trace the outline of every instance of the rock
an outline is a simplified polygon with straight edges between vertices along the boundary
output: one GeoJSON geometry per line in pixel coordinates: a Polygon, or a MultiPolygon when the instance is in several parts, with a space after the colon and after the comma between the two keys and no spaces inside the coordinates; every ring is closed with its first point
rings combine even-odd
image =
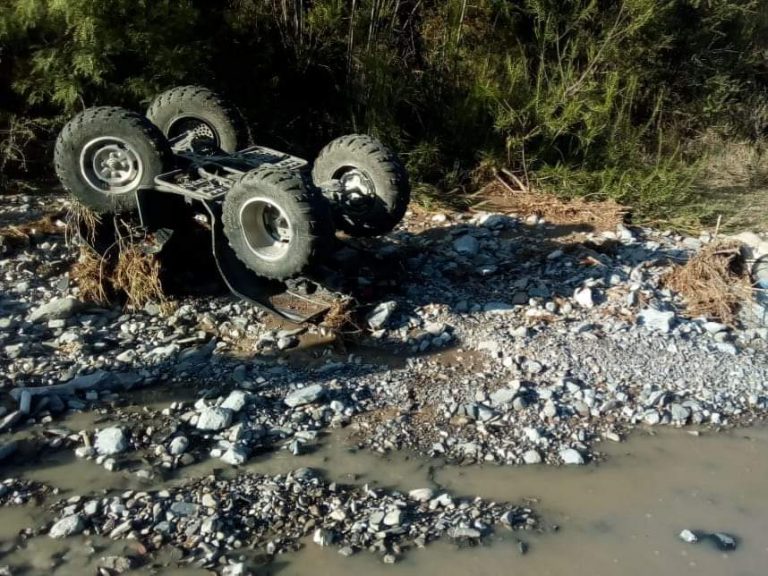
{"type": "Polygon", "coordinates": [[[448,536],[454,539],[465,538],[480,538],[482,534],[479,530],[473,528],[458,526],[460,527],[455,527],[449,528],[447,532],[448,536]]]}
{"type": "Polygon", "coordinates": [[[490,394],[490,400],[492,405],[497,407],[505,405],[511,403],[517,395],[517,389],[507,388],[502,388],[497,390],[490,394]]]}
{"type": "Polygon", "coordinates": [[[37,308],[29,315],[28,320],[33,323],[59,319],[66,319],[70,317],[82,308],[83,304],[75,298],[67,297],[63,298],[57,298],[37,308]]]}
{"type": "Polygon", "coordinates": [[[124,452],[128,447],[128,443],[124,429],[117,427],[111,427],[97,431],[94,445],[98,454],[108,456],[118,454],[124,452]]]}
{"type": "Polygon", "coordinates": [[[711,534],[711,538],[719,550],[724,551],[731,551],[737,549],[737,542],[736,538],[728,534],[720,532],[716,532],[711,534]]]}
{"type": "Polygon", "coordinates": [[[661,311],[654,308],[648,308],[638,313],[638,318],[648,329],[665,333],[669,333],[671,330],[672,324],[675,318],[675,313],[671,311],[661,311]]]}
{"type": "Polygon", "coordinates": [[[247,461],[249,455],[247,451],[244,447],[240,446],[235,446],[228,449],[220,458],[223,461],[231,465],[240,465],[247,461]]]}
{"type": "Polygon", "coordinates": [[[168,447],[168,452],[173,456],[177,456],[183,454],[187,449],[189,445],[189,440],[184,436],[178,436],[172,439],[168,447]]]}
{"type": "Polygon", "coordinates": [[[396,509],[389,512],[385,515],[383,519],[383,523],[388,526],[393,527],[399,526],[403,520],[403,514],[401,510],[396,509]]]}
{"type": "Polygon", "coordinates": [[[575,290],[573,298],[576,303],[581,307],[586,309],[590,309],[594,307],[593,294],[591,288],[587,287],[582,287],[575,290]]]}
{"type": "Polygon", "coordinates": [[[688,529],[684,529],[679,533],[679,538],[685,542],[690,543],[694,543],[698,542],[698,538],[695,533],[688,529]]]}
{"type": "Polygon", "coordinates": [[[372,311],[366,316],[366,320],[370,328],[374,330],[378,330],[386,326],[387,323],[397,307],[397,301],[387,301],[380,303],[374,307],[372,311]]]}
{"type": "Polygon", "coordinates": [[[290,407],[297,407],[314,403],[321,399],[325,394],[325,390],[323,386],[319,384],[313,384],[289,393],[284,400],[285,404],[290,407]]]}
{"type": "Polygon", "coordinates": [[[496,313],[496,314],[503,313],[511,312],[515,310],[515,305],[504,302],[494,301],[496,302],[489,302],[484,305],[483,309],[485,312],[496,313]]]}
{"type": "Polygon", "coordinates": [[[320,528],[315,530],[313,537],[313,542],[323,547],[329,546],[334,542],[333,533],[327,530],[320,528]]]}
{"type": "Polygon", "coordinates": [[[682,423],[686,423],[691,413],[691,409],[676,403],[674,403],[669,406],[671,415],[673,421],[682,423]]]}
{"type": "Polygon", "coordinates": [[[82,517],[76,514],[72,514],[57,521],[51,528],[49,532],[49,536],[56,539],[63,538],[79,534],[85,529],[85,523],[82,517]]]}
{"type": "Polygon", "coordinates": [[[19,411],[26,415],[30,414],[31,411],[32,395],[29,390],[22,390],[20,395],[19,402],[19,411]]]}
{"type": "Polygon", "coordinates": [[[537,450],[532,449],[525,452],[523,456],[523,459],[526,464],[538,464],[542,462],[542,458],[540,454],[537,450]]]}
{"type": "Polygon", "coordinates": [[[249,398],[249,394],[240,390],[233,390],[220,406],[222,408],[231,410],[236,413],[240,411],[247,403],[249,398]]]}
{"type": "Polygon", "coordinates": [[[102,557],[99,561],[99,566],[117,574],[122,574],[131,570],[134,566],[133,560],[129,557],[123,556],[108,556],[106,557],[102,557]]]}
{"type": "Polygon", "coordinates": [[[728,330],[728,326],[724,324],[716,322],[708,321],[710,322],[705,322],[702,326],[705,331],[711,334],[717,334],[728,330]]]}
{"type": "Polygon", "coordinates": [[[169,511],[174,515],[182,517],[189,516],[193,516],[197,514],[199,510],[199,506],[197,504],[190,502],[178,501],[172,503],[169,508],[169,511]]]}
{"type": "Polygon", "coordinates": [[[221,575],[224,576],[246,576],[250,574],[244,562],[236,562],[234,563],[228,564],[222,568],[221,575]]]}
{"type": "Polygon", "coordinates": [[[418,502],[426,502],[430,500],[434,497],[434,490],[427,488],[423,488],[419,489],[414,489],[409,492],[409,498],[418,502]]]}
{"type": "Polygon", "coordinates": [[[563,462],[568,465],[583,465],[585,462],[583,457],[581,453],[573,448],[567,448],[560,450],[559,455],[563,462]]]}
{"type": "Polygon", "coordinates": [[[465,256],[475,256],[479,251],[479,242],[475,237],[469,234],[465,234],[453,241],[453,249],[459,254],[465,256]]]}
{"type": "Polygon", "coordinates": [[[200,430],[213,431],[219,431],[229,426],[231,422],[233,413],[229,409],[217,407],[205,407],[200,413],[195,427],[200,430]]]}

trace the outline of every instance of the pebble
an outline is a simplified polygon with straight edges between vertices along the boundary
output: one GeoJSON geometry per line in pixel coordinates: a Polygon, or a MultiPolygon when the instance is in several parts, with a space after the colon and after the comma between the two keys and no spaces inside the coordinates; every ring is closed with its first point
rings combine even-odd
{"type": "Polygon", "coordinates": [[[314,403],[318,401],[325,396],[325,388],[319,384],[313,384],[299,389],[292,392],[287,395],[284,401],[286,405],[293,408],[314,403]]]}

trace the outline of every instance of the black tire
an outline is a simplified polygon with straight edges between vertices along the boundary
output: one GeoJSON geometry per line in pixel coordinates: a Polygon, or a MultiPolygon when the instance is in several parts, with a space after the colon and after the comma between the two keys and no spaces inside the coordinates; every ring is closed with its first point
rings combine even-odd
{"type": "Polygon", "coordinates": [[[377,236],[389,232],[402,220],[410,200],[410,185],[406,169],[394,152],[372,137],[365,135],[347,135],[336,139],[322,149],[312,168],[312,177],[314,184],[322,189],[336,180],[346,189],[345,181],[362,183],[365,193],[355,195],[342,193],[340,201],[333,202],[334,216],[338,227],[353,236],[377,236]]]}
{"type": "Polygon", "coordinates": [[[184,86],[171,89],[158,95],[148,107],[147,116],[172,143],[186,133],[193,132],[199,137],[214,141],[217,147],[228,153],[233,153],[248,147],[250,139],[246,124],[242,116],[235,106],[216,93],[206,88],[197,86],[184,86]]]}
{"type": "Polygon", "coordinates": [[[222,218],[224,232],[237,257],[258,275],[268,278],[283,280],[297,275],[326,256],[332,239],[333,229],[329,226],[332,218],[327,202],[313,191],[308,190],[299,174],[267,166],[262,166],[246,174],[227,194],[224,201],[222,218]],[[287,223],[289,230],[279,224],[281,215],[287,223]],[[283,231],[281,240],[276,228],[283,231]],[[270,223],[279,222],[274,228],[270,223]]]}
{"type": "Polygon", "coordinates": [[[100,214],[129,212],[136,209],[136,189],[153,187],[155,177],[166,171],[172,156],[167,142],[160,131],[146,118],[134,112],[117,107],[98,107],[85,110],[77,115],[64,126],[56,141],[54,152],[54,162],[56,173],[64,188],[86,207],[100,214]]]}

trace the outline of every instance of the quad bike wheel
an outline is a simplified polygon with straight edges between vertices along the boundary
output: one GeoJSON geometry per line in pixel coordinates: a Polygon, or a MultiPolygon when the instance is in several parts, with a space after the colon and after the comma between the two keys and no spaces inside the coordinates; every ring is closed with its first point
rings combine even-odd
{"type": "Polygon", "coordinates": [[[64,126],[56,141],[54,152],[55,170],[64,188],[85,206],[100,214],[129,212],[136,209],[136,190],[153,186],[155,177],[163,173],[171,155],[170,149],[165,139],[158,129],[144,117],[131,111],[116,107],[99,107],[85,110],[77,115],[64,126]]]}
{"type": "Polygon", "coordinates": [[[306,188],[300,176],[292,172],[264,166],[247,173],[228,193],[224,200],[222,218],[224,233],[237,257],[254,272],[263,277],[281,280],[296,276],[324,256],[332,237],[332,231],[328,225],[331,221],[330,212],[324,199],[306,188]]]}
{"type": "Polygon", "coordinates": [[[339,228],[353,236],[378,236],[391,231],[403,218],[410,200],[410,187],[407,171],[396,155],[379,141],[367,135],[347,135],[334,140],[322,149],[312,168],[312,178],[315,185],[324,190],[339,190],[332,205],[335,221],[339,228]]]}
{"type": "Polygon", "coordinates": [[[147,116],[163,133],[167,137],[175,151],[191,150],[194,142],[202,140],[214,143],[216,147],[228,153],[233,153],[248,147],[250,139],[245,121],[236,107],[214,92],[206,88],[197,86],[183,86],[171,89],[158,95],[149,106],[147,116]]]}

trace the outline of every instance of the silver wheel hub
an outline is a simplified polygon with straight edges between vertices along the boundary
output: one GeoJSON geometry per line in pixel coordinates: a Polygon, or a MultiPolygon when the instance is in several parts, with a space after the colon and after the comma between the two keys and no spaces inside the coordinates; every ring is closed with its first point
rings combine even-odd
{"type": "Polygon", "coordinates": [[[82,176],[93,189],[108,193],[122,193],[135,190],[140,183],[144,172],[144,168],[141,159],[135,149],[123,139],[115,137],[102,137],[90,141],[83,147],[80,157],[80,168],[82,176]]]}
{"type": "Polygon", "coordinates": [[[294,232],[290,221],[282,208],[267,198],[258,197],[250,199],[241,206],[239,214],[240,225],[248,248],[259,258],[269,261],[275,261],[284,257],[290,247],[294,232]]]}
{"type": "Polygon", "coordinates": [[[357,169],[352,169],[342,174],[339,180],[350,201],[355,202],[371,198],[375,195],[375,189],[372,182],[365,173],[357,169]]]}

